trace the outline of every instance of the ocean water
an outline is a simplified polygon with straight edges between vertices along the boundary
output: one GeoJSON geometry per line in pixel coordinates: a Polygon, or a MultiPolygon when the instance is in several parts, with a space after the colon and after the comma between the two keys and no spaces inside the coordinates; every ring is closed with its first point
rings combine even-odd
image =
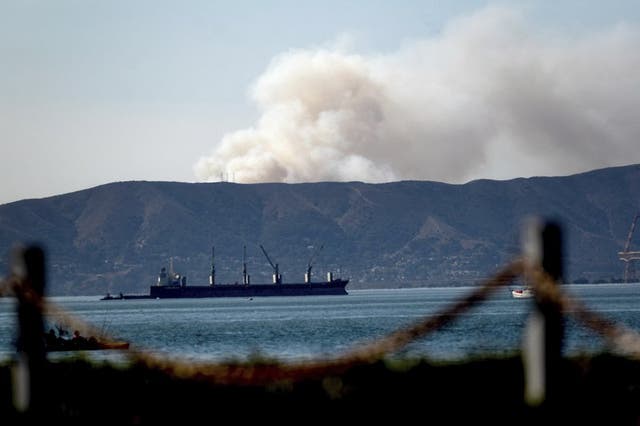
{"type": "MultiPolygon", "coordinates": [[[[51,298],[54,302],[83,320],[117,338],[129,341],[132,347],[187,360],[243,360],[257,355],[285,360],[300,360],[334,356],[434,314],[472,291],[470,287],[373,290],[350,290],[347,296],[276,297],[246,299],[234,298],[100,301],[100,296],[51,298]]],[[[401,356],[417,356],[440,360],[457,360],[469,357],[509,354],[520,350],[524,330],[533,306],[533,299],[512,299],[508,288],[498,290],[489,300],[469,311],[444,328],[409,345],[396,355],[401,356]]],[[[564,290],[607,318],[640,332],[640,284],[596,284],[590,285],[562,285],[564,290]]],[[[568,317],[566,326],[565,354],[594,353],[609,349],[598,335],[568,317]]],[[[13,355],[16,330],[14,299],[0,299],[0,359],[8,359],[13,355]]],[[[56,324],[60,318],[47,317],[48,324],[56,324]]],[[[55,353],[59,357],[69,354],[55,353]]],[[[93,351],[111,353],[116,351],[93,351]]]]}

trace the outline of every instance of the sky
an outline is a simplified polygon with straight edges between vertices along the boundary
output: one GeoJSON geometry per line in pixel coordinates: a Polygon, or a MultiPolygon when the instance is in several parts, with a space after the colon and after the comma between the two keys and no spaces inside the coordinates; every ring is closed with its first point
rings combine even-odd
{"type": "Polygon", "coordinates": [[[0,0],[0,203],[62,194],[112,182],[133,180],[199,182],[227,180],[239,183],[278,182],[433,180],[460,184],[478,178],[502,179],[541,175],[566,175],[604,167],[640,163],[640,1],[392,1],[272,1],[0,0]]]}

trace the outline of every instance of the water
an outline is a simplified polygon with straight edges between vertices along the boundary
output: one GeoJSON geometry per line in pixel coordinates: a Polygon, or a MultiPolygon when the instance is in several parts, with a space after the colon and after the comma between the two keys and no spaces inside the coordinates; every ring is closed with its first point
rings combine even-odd
{"type": "MultiPolygon", "coordinates": [[[[245,299],[237,298],[99,301],[99,297],[60,297],[52,300],[84,320],[118,338],[131,342],[131,346],[183,359],[219,361],[233,359],[241,360],[257,355],[287,360],[298,360],[337,355],[364,342],[370,341],[436,312],[472,291],[470,287],[380,290],[350,290],[347,296],[283,297],[245,299]]],[[[403,350],[399,355],[420,356],[435,359],[457,360],[472,356],[496,355],[514,353],[520,349],[523,330],[533,305],[532,299],[513,299],[505,287],[483,304],[474,308],[443,329],[413,343],[403,350]]],[[[564,285],[563,289],[612,321],[620,322],[640,332],[640,284],[600,284],[595,285],[564,285]]],[[[606,349],[605,343],[591,331],[569,319],[567,323],[565,354],[595,353],[606,349]]],[[[15,333],[14,300],[0,298],[0,360],[12,356],[15,333]]],[[[54,324],[57,318],[48,318],[54,324]]]]}

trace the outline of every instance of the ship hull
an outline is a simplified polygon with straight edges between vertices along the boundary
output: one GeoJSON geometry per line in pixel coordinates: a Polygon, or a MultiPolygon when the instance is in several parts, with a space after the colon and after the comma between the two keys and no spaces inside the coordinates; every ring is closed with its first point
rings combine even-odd
{"type": "Polygon", "coordinates": [[[331,282],[321,283],[301,283],[277,284],[252,284],[248,285],[236,284],[227,284],[208,286],[150,286],[150,298],[156,299],[175,298],[201,298],[224,297],[260,297],[283,296],[303,296],[326,295],[348,295],[345,288],[349,281],[338,279],[331,282]]]}

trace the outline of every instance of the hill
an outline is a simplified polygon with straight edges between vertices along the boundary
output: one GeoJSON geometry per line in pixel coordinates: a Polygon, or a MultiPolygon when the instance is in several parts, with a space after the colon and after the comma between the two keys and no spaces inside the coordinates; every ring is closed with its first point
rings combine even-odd
{"type": "Polygon", "coordinates": [[[623,248],[631,221],[637,210],[640,192],[640,165],[602,169],[570,176],[522,178],[505,181],[479,180],[460,185],[423,181],[406,181],[382,184],[346,183],[262,184],[148,182],[138,181],[113,183],[63,195],[0,205],[0,244],[4,249],[0,267],[7,271],[10,248],[17,242],[41,242],[48,251],[49,294],[102,294],[108,292],[147,292],[161,266],[168,266],[171,257],[176,270],[186,275],[190,284],[208,283],[211,245],[216,245],[217,282],[241,282],[243,244],[247,246],[247,266],[253,282],[270,282],[271,269],[258,247],[262,244],[274,262],[278,262],[285,282],[301,281],[314,248],[324,245],[312,270],[317,281],[329,271],[352,280],[348,288],[453,285],[469,285],[485,277],[519,252],[519,235],[523,218],[535,214],[560,220],[566,232],[567,281],[583,278],[592,280],[621,278],[623,266],[616,253],[623,248]]]}

